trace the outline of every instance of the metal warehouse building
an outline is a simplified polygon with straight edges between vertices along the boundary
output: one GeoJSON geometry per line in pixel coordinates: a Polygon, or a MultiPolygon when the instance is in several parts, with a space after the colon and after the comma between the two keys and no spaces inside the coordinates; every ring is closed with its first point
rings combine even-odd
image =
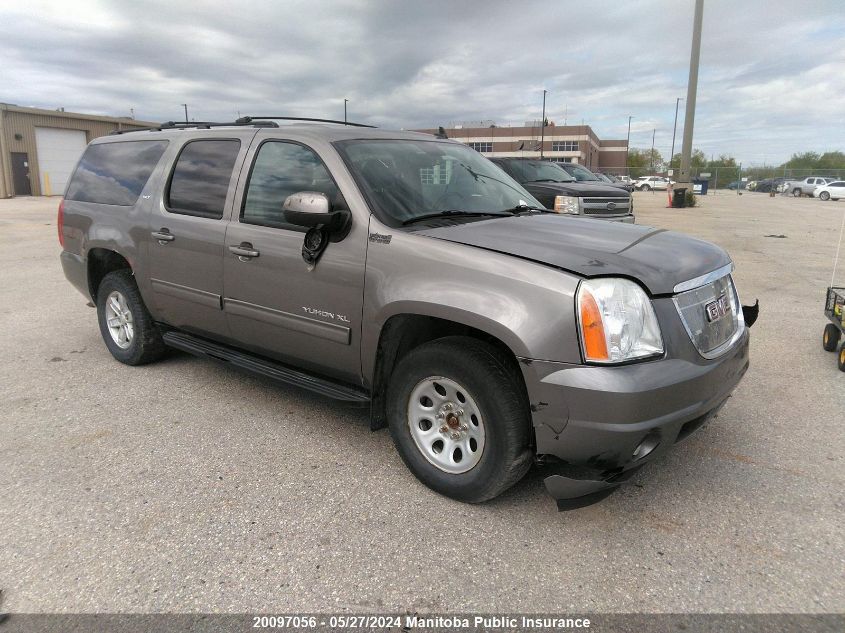
{"type": "Polygon", "coordinates": [[[0,102],[0,199],[20,195],[61,195],[71,173],[88,142],[97,137],[106,135],[115,130],[149,127],[157,124],[138,121],[128,118],[117,118],[17,106],[0,102]]]}

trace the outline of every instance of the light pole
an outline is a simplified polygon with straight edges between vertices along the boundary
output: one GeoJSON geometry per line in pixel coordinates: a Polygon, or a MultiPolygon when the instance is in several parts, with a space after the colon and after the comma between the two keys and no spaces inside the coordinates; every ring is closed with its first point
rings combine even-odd
{"type": "Polygon", "coordinates": [[[670,153],[670,157],[669,166],[671,170],[672,161],[674,156],[674,151],[676,135],[676,131],[677,123],[679,102],[684,99],[679,97],[680,98],[676,98],[676,106],[674,123],[673,128],[673,133],[672,148],[670,153]]]}
{"type": "Polygon", "coordinates": [[[542,161],[543,157],[544,133],[545,129],[545,110],[546,96],[547,90],[543,88],[543,102],[541,124],[541,131],[540,154],[540,158],[542,161]]]}
{"type": "Polygon", "coordinates": [[[187,104],[180,104],[183,106],[185,114],[185,123],[189,123],[188,116],[187,104]]]}
{"type": "Polygon", "coordinates": [[[653,174],[654,172],[654,147],[655,139],[656,129],[657,128],[653,129],[653,134],[651,151],[650,158],[650,170],[653,174]]]}
{"type": "Polygon", "coordinates": [[[693,36],[692,40],[688,86],[681,161],[678,183],[683,183],[682,187],[690,182],[690,169],[697,88],[703,13],[703,0],[696,0],[694,17],[693,36]]]}
{"type": "Polygon", "coordinates": [[[346,125],[347,121],[347,104],[349,100],[346,98],[344,98],[344,122],[346,125]]]}
{"type": "Polygon", "coordinates": [[[628,116],[628,128],[626,146],[626,171],[629,167],[628,162],[629,155],[630,135],[631,121],[634,116],[628,116]]]}

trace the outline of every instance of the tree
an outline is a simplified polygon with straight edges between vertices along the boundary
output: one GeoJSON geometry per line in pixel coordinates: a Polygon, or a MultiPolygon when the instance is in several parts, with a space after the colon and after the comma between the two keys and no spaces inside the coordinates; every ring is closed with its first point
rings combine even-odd
{"type": "Polygon", "coordinates": [[[628,156],[629,175],[634,178],[653,173],[658,173],[664,171],[664,159],[658,150],[633,148],[629,151],[628,156]]]}
{"type": "MultiPolygon", "coordinates": [[[[690,173],[694,175],[702,171],[705,171],[709,161],[703,151],[699,149],[696,149],[692,151],[690,166],[690,173]]],[[[671,165],[673,169],[678,170],[680,169],[681,161],[681,153],[678,153],[672,158],[671,165]]]]}

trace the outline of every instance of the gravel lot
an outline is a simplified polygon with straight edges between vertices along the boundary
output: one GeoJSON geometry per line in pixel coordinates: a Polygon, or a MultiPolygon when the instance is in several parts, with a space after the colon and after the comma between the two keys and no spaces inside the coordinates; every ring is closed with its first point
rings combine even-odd
{"type": "Polygon", "coordinates": [[[734,256],[738,287],[745,303],[761,300],[761,317],[752,330],[751,369],[718,418],[599,505],[559,514],[534,474],[498,500],[479,506],[464,505],[428,492],[402,465],[385,431],[370,433],[365,412],[181,354],[145,368],[129,368],[111,359],[100,339],[94,312],[62,276],[55,224],[56,199],[20,198],[0,201],[0,470],[0,584],[5,612],[318,611],[725,612],[845,612],[845,441],[845,376],[821,346],[822,306],[845,204],[751,194],[706,196],[698,209],[665,210],[666,194],[636,193],[637,222],[683,231],[719,243],[734,256]]]}

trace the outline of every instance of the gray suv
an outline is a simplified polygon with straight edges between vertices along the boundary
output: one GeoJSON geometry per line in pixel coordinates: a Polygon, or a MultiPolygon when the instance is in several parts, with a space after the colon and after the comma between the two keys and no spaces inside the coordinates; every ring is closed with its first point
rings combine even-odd
{"type": "Polygon", "coordinates": [[[461,143],[416,133],[384,131],[358,126],[243,118],[232,124],[174,124],[96,139],[87,147],[68,185],[58,218],[62,266],[69,281],[95,303],[104,344],[118,361],[134,366],[153,362],[172,347],[347,401],[370,404],[372,429],[388,426],[399,454],[417,478],[435,491],[469,503],[489,500],[517,483],[533,464],[542,469],[547,490],[562,505],[577,506],[605,496],[634,471],[698,428],[721,407],[748,368],[748,332],[732,277],[731,258],[718,246],[676,233],[635,225],[601,222],[548,211],[503,170],[461,143]]]}

